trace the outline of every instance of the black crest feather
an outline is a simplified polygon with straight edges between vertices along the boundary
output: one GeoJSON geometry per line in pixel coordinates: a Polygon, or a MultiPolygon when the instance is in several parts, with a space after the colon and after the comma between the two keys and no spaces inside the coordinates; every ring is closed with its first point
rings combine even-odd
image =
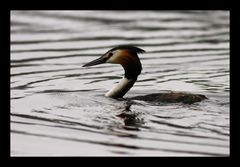
{"type": "Polygon", "coordinates": [[[117,46],[113,48],[110,50],[108,51],[112,51],[120,49],[127,49],[133,52],[138,53],[142,53],[146,52],[146,51],[140,48],[134,46],[128,45],[121,45],[117,46]]]}

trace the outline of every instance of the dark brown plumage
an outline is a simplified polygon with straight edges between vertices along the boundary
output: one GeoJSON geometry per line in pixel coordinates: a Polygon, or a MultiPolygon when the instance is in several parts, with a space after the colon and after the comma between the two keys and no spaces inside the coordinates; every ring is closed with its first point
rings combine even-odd
{"type": "Polygon", "coordinates": [[[151,102],[156,102],[173,103],[178,103],[180,102],[186,104],[192,104],[196,102],[199,102],[208,98],[204,95],[198,94],[194,94],[179,92],[171,92],[169,93],[158,93],[150,94],[142,96],[137,96],[132,98],[132,99],[137,100],[139,100],[151,102]]]}

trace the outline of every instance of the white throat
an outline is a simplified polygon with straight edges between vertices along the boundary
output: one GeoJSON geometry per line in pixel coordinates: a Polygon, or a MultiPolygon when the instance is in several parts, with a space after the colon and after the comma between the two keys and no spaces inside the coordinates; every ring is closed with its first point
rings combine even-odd
{"type": "Polygon", "coordinates": [[[129,79],[128,79],[124,77],[118,84],[105,94],[105,96],[109,97],[118,98],[123,97],[133,85],[135,82],[137,78],[129,79]]]}

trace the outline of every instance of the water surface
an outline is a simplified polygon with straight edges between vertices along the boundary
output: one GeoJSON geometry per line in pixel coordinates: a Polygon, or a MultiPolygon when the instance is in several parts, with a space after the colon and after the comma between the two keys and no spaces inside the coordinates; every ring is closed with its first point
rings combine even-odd
{"type": "Polygon", "coordinates": [[[229,151],[229,47],[229,11],[223,11],[11,11],[11,156],[137,156],[141,155],[150,156],[229,156],[229,151]],[[133,88],[125,95],[125,99],[117,100],[102,96],[123,77],[123,71],[120,65],[107,64],[86,68],[80,66],[96,58],[118,44],[131,44],[146,50],[146,53],[139,55],[143,68],[142,72],[133,88]],[[192,104],[194,105],[157,103],[126,99],[130,97],[170,90],[204,94],[209,98],[203,102],[192,104]]]}

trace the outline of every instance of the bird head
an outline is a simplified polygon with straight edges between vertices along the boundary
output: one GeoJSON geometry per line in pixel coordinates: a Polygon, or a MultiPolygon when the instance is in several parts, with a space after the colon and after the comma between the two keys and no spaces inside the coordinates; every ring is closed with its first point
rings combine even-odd
{"type": "Polygon", "coordinates": [[[125,71],[125,77],[128,78],[134,77],[139,75],[141,71],[142,68],[140,60],[137,54],[139,53],[143,53],[145,52],[144,50],[134,46],[126,45],[121,45],[111,49],[104,54],[100,57],[82,66],[85,67],[92,66],[101,64],[106,63],[117,64],[121,64],[123,67],[125,71]]]}

